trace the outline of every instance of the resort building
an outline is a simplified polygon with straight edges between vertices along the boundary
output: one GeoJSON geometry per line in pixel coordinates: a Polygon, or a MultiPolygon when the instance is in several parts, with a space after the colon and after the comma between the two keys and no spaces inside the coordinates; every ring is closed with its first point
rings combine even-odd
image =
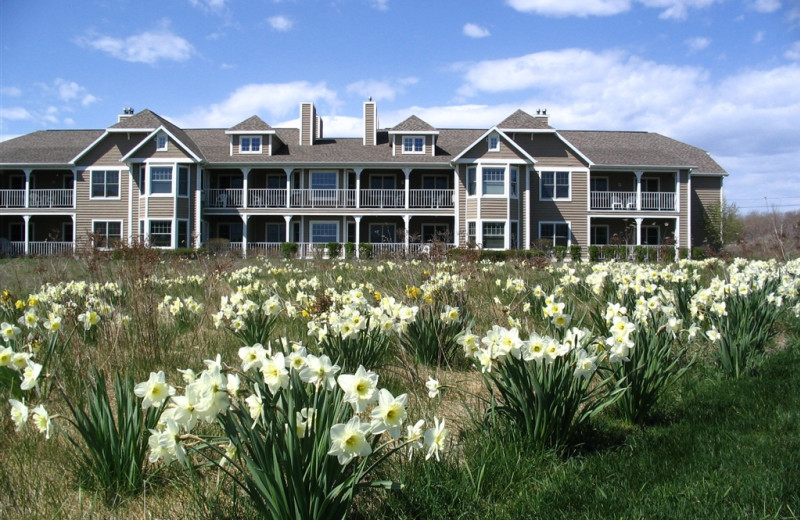
{"type": "Polygon", "coordinates": [[[301,256],[330,242],[371,243],[374,251],[415,254],[428,251],[431,243],[492,249],[542,249],[579,244],[585,254],[589,245],[621,244],[626,245],[690,247],[704,243],[704,210],[721,201],[723,180],[727,173],[703,150],[653,132],[557,130],[550,126],[546,109],[532,114],[519,110],[489,129],[437,129],[414,115],[391,128],[380,128],[376,102],[363,103],[363,137],[328,138],[313,103],[300,103],[300,128],[274,128],[255,115],[227,129],[183,129],[151,111],[126,109],[109,128],[94,130],[43,130],[0,143],[0,254],[64,254],[86,247],[105,247],[142,240],[156,248],[198,248],[213,239],[248,253],[278,250],[283,242],[297,242],[301,256]]]}

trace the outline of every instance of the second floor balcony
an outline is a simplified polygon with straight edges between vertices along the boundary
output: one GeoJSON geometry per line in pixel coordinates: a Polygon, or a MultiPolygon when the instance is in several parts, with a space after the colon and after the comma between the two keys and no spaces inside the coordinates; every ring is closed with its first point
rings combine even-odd
{"type": "Polygon", "coordinates": [[[22,189],[2,189],[0,192],[0,208],[31,208],[44,209],[73,208],[74,200],[74,193],[73,189],[30,189],[26,201],[26,190],[22,189]]]}
{"type": "Polygon", "coordinates": [[[309,209],[321,208],[344,209],[364,208],[369,209],[445,209],[454,207],[454,189],[408,189],[408,206],[406,199],[406,189],[364,189],[359,192],[353,189],[289,189],[287,198],[287,189],[248,189],[246,199],[242,188],[228,188],[226,189],[205,189],[205,207],[210,209],[263,208],[286,208],[309,209]]]}
{"type": "Polygon", "coordinates": [[[590,191],[590,210],[596,210],[619,211],[676,211],[676,198],[674,192],[641,192],[641,201],[637,201],[637,191],[590,191]]]}

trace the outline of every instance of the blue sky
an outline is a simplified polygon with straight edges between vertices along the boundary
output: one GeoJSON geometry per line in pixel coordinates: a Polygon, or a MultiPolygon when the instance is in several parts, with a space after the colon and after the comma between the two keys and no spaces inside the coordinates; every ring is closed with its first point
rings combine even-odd
{"type": "Polygon", "coordinates": [[[414,113],[436,127],[489,128],[517,109],[548,108],[551,126],[564,130],[639,130],[659,132],[707,150],[730,174],[725,183],[726,197],[745,212],[773,207],[783,210],[800,209],[800,3],[796,0],[263,0],[1,0],[0,5],[0,140],[41,129],[104,128],[114,123],[123,107],[148,108],[184,127],[229,127],[256,113],[272,126],[296,125],[299,102],[314,100],[328,136],[361,136],[362,102],[370,96],[377,101],[381,127],[390,127],[414,113]]]}

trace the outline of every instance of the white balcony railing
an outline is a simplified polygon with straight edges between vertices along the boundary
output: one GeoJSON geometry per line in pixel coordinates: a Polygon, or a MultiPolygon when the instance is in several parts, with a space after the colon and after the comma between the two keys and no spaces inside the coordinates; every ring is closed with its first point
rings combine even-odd
{"type": "Polygon", "coordinates": [[[19,208],[24,207],[25,197],[25,190],[15,189],[2,189],[0,192],[0,208],[19,208]]]}
{"type": "Polygon", "coordinates": [[[454,208],[454,203],[453,198],[454,190],[450,189],[415,189],[410,191],[410,208],[454,208]]]}
{"type": "MultiPolygon", "coordinates": [[[[592,191],[590,194],[590,206],[592,210],[633,211],[637,210],[637,195],[635,191],[592,191]]],[[[675,192],[642,192],[640,210],[653,211],[675,211],[675,192]]]]}
{"type": "Polygon", "coordinates": [[[230,189],[206,189],[206,207],[211,208],[242,208],[242,189],[228,188],[230,189]]]}
{"type": "Polygon", "coordinates": [[[300,208],[355,208],[355,190],[335,189],[291,189],[291,207],[300,208]]]}
{"type": "Polygon", "coordinates": [[[367,189],[360,192],[360,206],[366,208],[401,208],[405,207],[405,191],[401,189],[367,189]]]}
{"type": "Polygon", "coordinates": [[[28,243],[29,247],[28,255],[46,256],[62,256],[71,255],[73,252],[73,242],[61,241],[33,241],[28,243]]]}
{"type": "Polygon", "coordinates": [[[73,189],[31,189],[29,199],[29,208],[69,208],[73,207],[73,189]]]}
{"type": "Polygon", "coordinates": [[[248,207],[253,208],[269,208],[286,207],[286,189],[262,189],[252,189],[248,190],[248,207]]]}

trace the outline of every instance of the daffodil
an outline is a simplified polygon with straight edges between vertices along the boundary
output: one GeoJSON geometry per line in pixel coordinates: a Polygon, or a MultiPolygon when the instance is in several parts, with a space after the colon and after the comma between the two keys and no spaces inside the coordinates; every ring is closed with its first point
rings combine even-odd
{"type": "Polygon", "coordinates": [[[143,399],[142,408],[155,407],[161,406],[167,398],[175,394],[175,388],[167,384],[164,372],[160,371],[157,373],[151,372],[148,381],[137,384],[134,388],[135,395],[143,399]]]}
{"type": "Polygon", "coordinates": [[[378,398],[378,403],[372,410],[370,415],[371,419],[372,433],[378,434],[388,431],[391,437],[396,440],[400,437],[403,422],[405,421],[407,414],[405,407],[407,399],[407,394],[403,394],[396,397],[392,396],[391,392],[384,388],[379,391],[378,398]]]}
{"type": "Polygon", "coordinates": [[[445,427],[445,421],[443,418],[440,423],[438,418],[434,416],[434,427],[425,431],[424,438],[425,447],[427,447],[426,460],[434,456],[435,456],[438,462],[440,459],[440,452],[444,449],[444,445],[447,437],[448,431],[445,427]]]}
{"type": "Polygon", "coordinates": [[[350,403],[356,413],[360,413],[366,410],[367,405],[373,403],[377,398],[377,394],[376,389],[378,380],[378,376],[375,372],[367,371],[363,366],[359,366],[355,374],[342,374],[336,380],[345,394],[342,401],[350,403]]]}
{"type": "Polygon", "coordinates": [[[354,457],[363,457],[372,453],[372,447],[365,437],[370,431],[370,423],[362,423],[358,416],[354,416],[346,423],[337,423],[332,426],[330,432],[330,449],[327,455],[336,456],[340,464],[344,466],[350,462],[354,457]]]}
{"type": "Polygon", "coordinates": [[[29,408],[24,404],[24,400],[21,402],[14,399],[9,399],[9,403],[11,404],[11,417],[15,427],[15,431],[18,432],[22,430],[28,420],[29,414],[29,408]]]}

